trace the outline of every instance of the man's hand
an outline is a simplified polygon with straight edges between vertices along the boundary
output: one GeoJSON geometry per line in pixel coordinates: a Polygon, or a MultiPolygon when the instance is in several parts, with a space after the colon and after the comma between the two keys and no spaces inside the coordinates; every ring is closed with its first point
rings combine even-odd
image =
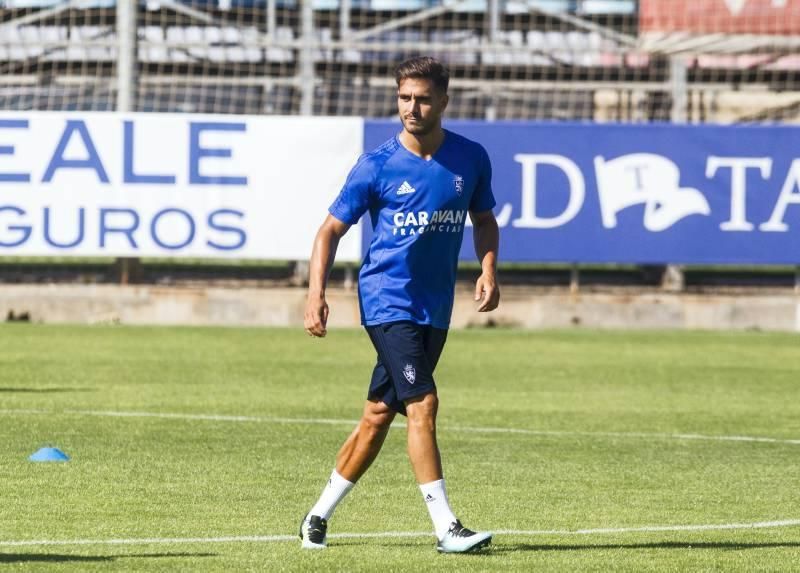
{"type": "Polygon", "coordinates": [[[482,301],[478,308],[478,312],[488,312],[497,308],[500,300],[500,291],[496,282],[496,278],[492,275],[488,275],[484,273],[477,279],[476,283],[474,301],[482,301]]]}
{"type": "Polygon", "coordinates": [[[329,313],[329,309],[325,295],[325,290],[330,269],[333,263],[340,238],[347,232],[349,226],[329,214],[326,218],[316,235],[309,266],[309,284],[308,295],[304,315],[304,327],[309,336],[316,337],[324,337],[327,333],[326,327],[329,313]]]}
{"type": "Polygon", "coordinates": [[[499,245],[499,229],[492,210],[480,212],[469,212],[474,227],[473,236],[476,254],[481,265],[482,273],[476,283],[474,301],[482,301],[478,307],[478,312],[488,312],[497,308],[500,300],[500,294],[496,278],[496,264],[499,245]]]}
{"type": "Polygon", "coordinates": [[[326,326],[329,312],[329,308],[324,296],[308,296],[304,316],[304,324],[305,330],[311,337],[325,337],[327,333],[326,326]]]}

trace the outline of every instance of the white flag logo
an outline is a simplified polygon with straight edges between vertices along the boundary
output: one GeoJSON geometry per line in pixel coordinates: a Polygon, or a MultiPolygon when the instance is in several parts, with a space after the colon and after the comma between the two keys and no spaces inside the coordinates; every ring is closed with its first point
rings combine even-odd
{"type": "Polygon", "coordinates": [[[742,10],[747,2],[747,0],[725,0],[725,3],[732,15],[737,16],[742,10]]]}
{"type": "MultiPolygon", "coordinates": [[[[748,0],[724,0],[727,7],[733,16],[738,16],[747,4],[748,0]]],[[[785,8],[787,5],[787,0],[772,0],[771,4],[773,8],[785,8]]]]}
{"type": "Polygon", "coordinates": [[[680,188],[680,171],[676,164],[661,155],[640,153],[627,155],[608,161],[599,156],[595,158],[595,167],[603,224],[607,228],[614,228],[617,224],[617,214],[622,210],[631,206],[641,204],[645,204],[644,225],[647,230],[655,232],[663,231],[687,216],[696,214],[710,215],[710,207],[705,197],[695,188],[680,188]]]}

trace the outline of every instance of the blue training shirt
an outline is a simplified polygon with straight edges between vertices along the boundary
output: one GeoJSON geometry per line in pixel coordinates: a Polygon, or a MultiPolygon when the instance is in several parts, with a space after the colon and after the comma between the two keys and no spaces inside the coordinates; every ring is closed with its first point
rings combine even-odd
{"type": "Polygon", "coordinates": [[[445,129],[445,140],[429,161],[409,152],[395,136],[370,153],[362,155],[351,171],[343,188],[329,210],[334,217],[347,224],[354,224],[369,210],[374,234],[359,274],[359,298],[362,323],[368,326],[406,320],[439,328],[448,328],[452,311],[457,263],[468,211],[485,212],[496,206],[491,187],[491,165],[487,154],[481,145],[445,129]]]}

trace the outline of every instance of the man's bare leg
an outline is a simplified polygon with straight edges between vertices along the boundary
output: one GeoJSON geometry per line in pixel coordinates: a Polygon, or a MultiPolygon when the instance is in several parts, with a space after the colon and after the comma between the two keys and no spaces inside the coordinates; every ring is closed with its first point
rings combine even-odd
{"type": "Polygon", "coordinates": [[[406,400],[408,421],[408,454],[418,483],[423,484],[443,479],[441,460],[436,438],[436,418],[438,410],[438,398],[436,394],[432,393],[406,400]]]}
{"type": "Polygon", "coordinates": [[[491,533],[477,533],[463,527],[450,508],[442,470],[441,458],[436,437],[436,420],[438,409],[438,398],[434,392],[405,401],[408,419],[408,453],[418,483],[433,523],[438,542],[437,548],[440,552],[457,553],[474,550],[488,545],[492,537],[491,533]]]}
{"type": "Polygon", "coordinates": [[[442,539],[457,519],[450,508],[443,477],[441,459],[436,438],[436,419],[438,408],[438,397],[434,392],[405,401],[408,419],[408,455],[431,517],[437,538],[442,539]]]}
{"type": "Polygon", "coordinates": [[[370,466],[380,451],[396,413],[381,401],[367,401],[365,405],[361,420],[338,452],[336,460],[336,471],[343,477],[353,483],[357,482],[370,466]]]}
{"type": "Polygon", "coordinates": [[[360,421],[338,452],[336,460],[336,466],[319,499],[308,515],[318,516],[326,520],[330,518],[338,504],[367,470],[379,453],[396,413],[381,401],[367,401],[360,421]]]}

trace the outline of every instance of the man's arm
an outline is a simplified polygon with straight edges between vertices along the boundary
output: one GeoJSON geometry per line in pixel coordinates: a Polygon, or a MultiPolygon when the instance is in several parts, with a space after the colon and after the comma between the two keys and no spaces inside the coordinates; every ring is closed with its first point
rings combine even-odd
{"type": "Polygon", "coordinates": [[[304,328],[310,336],[323,337],[327,334],[326,326],[329,310],[325,295],[329,272],[334,261],[339,240],[348,230],[350,226],[340,221],[329,214],[320,228],[315,238],[309,268],[309,286],[304,318],[304,328]]]}
{"type": "Polygon", "coordinates": [[[470,211],[470,215],[473,225],[473,235],[476,254],[481,265],[482,272],[476,283],[475,292],[475,301],[482,301],[478,308],[478,312],[487,312],[496,309],[500,300],[500,291],[496,279],[496,268],[499,246],[499,230],[493,212],[490,210],[478,213],[470,211]]]}

